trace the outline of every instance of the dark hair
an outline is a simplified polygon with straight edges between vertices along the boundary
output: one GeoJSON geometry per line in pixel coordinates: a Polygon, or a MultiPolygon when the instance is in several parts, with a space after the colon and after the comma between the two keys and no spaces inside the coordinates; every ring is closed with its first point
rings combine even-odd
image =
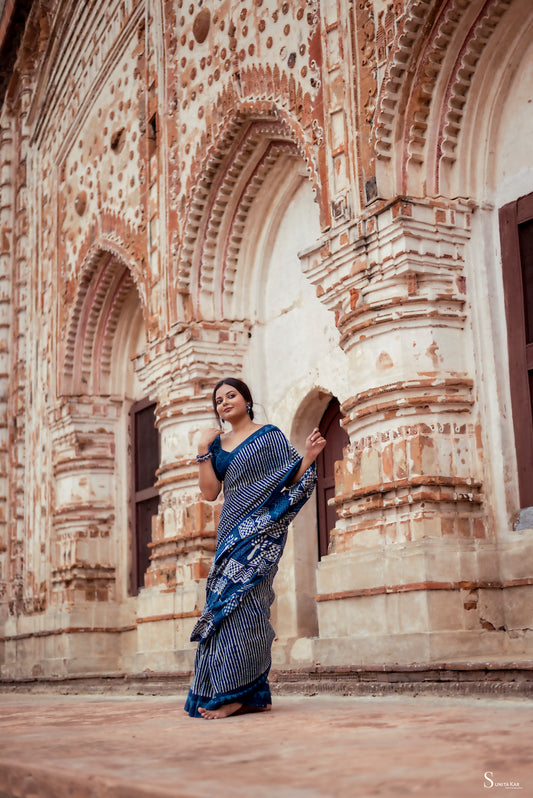
{"type": "Polygon", "coordinates": [[[218,420],[219,418],[216,402],[216,394],[219,388],[223,385],[228,385],[236,389],[243,397],[249,407],[248,413],[252,421],[254,417],[253,408],[253,399],[249,388],[244,382],[236,378],[232,378],[230,377],[219,381],[215,386],[212,396],[212,401],[215,414],[218,420]]]}

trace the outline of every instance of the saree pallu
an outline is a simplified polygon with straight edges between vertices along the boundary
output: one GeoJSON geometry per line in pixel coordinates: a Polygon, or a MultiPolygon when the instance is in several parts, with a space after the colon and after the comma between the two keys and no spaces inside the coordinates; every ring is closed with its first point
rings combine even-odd
{"type": "Polygon", "coordinates": [[[207,581],[205,606],[190,638],[198,642],[193,679],[185,707],[191,716],[199,717],[198,706],[213,710],[229,702],[238,702],[250,707],[266,708],[271,702],[268,675],[271,663],[271,646],[275,635],[269,621],[271,604],[274,598],[272,584],[285,543],[289,524],[313,492],[316,481],[316,469],[311,465],[296,484],[291,484],[302,460],[280,430],[272,425],[264,425],[231,452],[221,449],[219,436],[210,446],[215,473],[223,484],[224,501],[218,527],[216,553],[207,581]]]}

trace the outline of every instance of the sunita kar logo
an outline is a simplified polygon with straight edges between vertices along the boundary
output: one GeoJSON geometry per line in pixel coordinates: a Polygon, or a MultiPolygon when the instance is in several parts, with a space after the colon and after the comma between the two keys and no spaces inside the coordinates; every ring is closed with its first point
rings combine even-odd
{"type": "Polygon", "coordinates": [[[486,771],[484,774],[484,789],[491,789],[496,788],[508,790],[522,790],[523,788],[518,781],[510,779],[501,781],[497,779],[493,771],[486,771]]]}

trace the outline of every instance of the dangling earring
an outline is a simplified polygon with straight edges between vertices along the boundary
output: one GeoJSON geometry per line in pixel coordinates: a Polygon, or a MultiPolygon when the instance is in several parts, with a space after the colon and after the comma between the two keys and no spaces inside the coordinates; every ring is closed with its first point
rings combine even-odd
{"type": "Polygon", "coordinates": [[[250,415],[251,413],[251,407],[252,407],[250,403],[247,403],[246,408],[248,414],[250,415]]]}

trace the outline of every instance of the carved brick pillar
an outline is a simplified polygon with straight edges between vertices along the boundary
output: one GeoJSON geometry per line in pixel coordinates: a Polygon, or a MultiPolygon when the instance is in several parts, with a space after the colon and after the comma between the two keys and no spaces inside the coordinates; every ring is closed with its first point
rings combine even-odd
{"type": "MultiPolygon", "coordinates": [[[[465,602],[461,585],[480,582],[479,549],[489,538],[487,519],[483,508],[481,435],[479,418],[474,410],[474,362],[464,274],[464,247],[469,238],[470,213],[464,205],[400,200],[380,206],[356,225],[333,234],[318,250],[305,256],[304,267],[326,305],[335,310],[341,345],[350,359],[353,393],[341,403],[350,443],[337,470],[335,502],[339,518],[331,538],[330,553],[318,564],[318,587],[320,636],[363,634],[369,623],[377,635],[435,631],[436,626],[449,633],[465,630],[465,602]],[[393,608],[391,593],[399,599],[393,608]]],[[[424,660],[430,655],[423,645],[417,655],[424,660]]],[[[484,579],[498,576],[489,568],[484,579]]]]}
{"type": "Polygon", "coordinates": [[[116,556],[115,549],[116,502],[115,497],[115,433],[123,401],[100,397],[64,399],[55,411],[51,426],[54,443],[53,464],[55,484],[55,496],[53,513],[52,582],[52,604],[59,607],[78,605],[84,602],[109,602],[115,599],[116,556]]]}
{"type": "Polygon", "coordinates": [[[343,348],[354,356],[354,395],[342,404],[351,443],[348,461],[341,470],[336,501],[342,519],[333,548],[350,548],[350,537],[363,535],[367,546],[384,539],[389,542],[413,541],[430,536],[478,539],[486,536],[481,490],[482,478],[479,419],[473,414],[473,349],[466,313],[465,278],[463,272],[463,249],[469,235],[469,211],[463,208],[414,203],[400,200],[365,222],[368,254],[367,268],[349,289],[350,305],[343,307],[338,323],[343,348]]]}
{"type": "Polygon", "coordinates": [[[13,241],[13,178],[12,174],[13,144],[12,120],[8,120],[11,124],[0,124],[0,176],[3,200],[0,209],[0,395],[0,617],[7,615],[8,588],[8,535],[9,435],[8,412],[9,380],[9,359],[11,332],[10,320],[11,316],[13,241]]]}
{"type": "Polygon", "coordinates": [[[157,474],[160,501],[158,517],[154,518],[151,563],[145,578],[145,589],[141,594],[139,635],[146,629],[147,622],[169,619],[168,594],[172,594],[172,620],[177,622],[177,636],[172,643],[178,648],[188,645],[189,631],[205,600],[203,581],[207,575],[215,548],[218,506],[201,500],[198,489],[198,472],[195,458],[200,430],[216,424],[211,403],[211,392],[218,378],[239,373],[248,338],[248,326],[239,322],[199,322],[183,326],[169,335],[165,341],[156,343],[136,361],[136,371],[148,394],[157,399],[156,421],[161,437],[161,464],[157,474]]]}
{"type": "Polygon", "coordinates": [[[38,609],[38,601],[33,605],[33,587],[28,572],[28,534],[25,525],[25,501],[26,419],[28,395],[27,381],[28,307],[28,287],[30,246],[28,179],[28,146],[29,132],[26,122],[32,94],[31,64],[24,63],[11,88],[9,101],[14,121],[13,129],[6,131],[8,139],[12,137],[9,157],[11,162],[2,170],[7,178],[6,205],[2,235],[4,247],[7,243],[4,261],[6,266],[11,253],[10,275],[11,285],[9,293],[11,312],[4,320],[4,332],[6,331],[5,322],[9,321],[9,334],[7,351],[2,352],[4,365],[8,362],[7,370],[1,369],[0,374],[8,374],[7,389],[2,395],[7,396],[7,478],[4,484],[7,489],[6,515],[8,534],[7,582],[10,614],[17,615],[38,609]]]}

